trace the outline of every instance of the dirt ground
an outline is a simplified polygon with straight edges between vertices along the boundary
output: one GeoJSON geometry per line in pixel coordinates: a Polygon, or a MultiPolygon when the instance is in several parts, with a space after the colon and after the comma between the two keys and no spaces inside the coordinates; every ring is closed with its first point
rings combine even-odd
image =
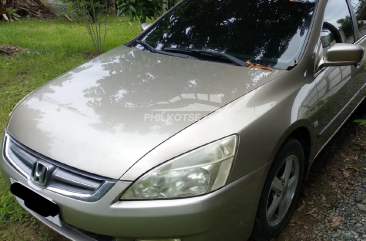
{"type": "Polygon", "coordinates": [[[0,46],[0,54],[4,54],[11,55],[19,53],[22,49],[23,48],[13,45],[3,44],[1,45],[0,46]]]}

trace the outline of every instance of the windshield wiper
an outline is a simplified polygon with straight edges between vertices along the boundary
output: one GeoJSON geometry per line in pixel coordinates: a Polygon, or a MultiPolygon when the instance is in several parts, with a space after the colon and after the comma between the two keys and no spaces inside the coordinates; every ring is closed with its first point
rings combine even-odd
{"type": "Polygon", "coordinates": [[[135,43],[139,44],[145,48],[149,51],[153,53],[157,53],[166,55],[178,57],[184,58],[188,58],[197,59],[191,56],[187,54],[175,53],[171,53],[164,51],[158,50],[153,47],[147,43],[140,40],[135,40],[135,43]]]}
{"type": "Polygon", "coordinates": [[[243,61],[231,55],[224,53],[216,51],[208,50],[194,50],[194,52],[197,52],[201,54],[218,57],[226,59],[239,66],[241,66],[245,67],[247,65],[246,62],[243,61]]]}
{"type": "Polygon", "coordinates": [[[157,53],[159,51],[157,50],[153,47],[147,43],[144,42],[140,40],[139,40],[134,41],[138,44],[139,44],[148,50],[153,53],[157,53]]]}
{"type": "Polygon", "coordinates": [[[206,55],[212,57],[216,57],[228,60],[236,65],[245,67],[247,64],[247,63],[231,55],[224,53],[212,50],[204,50],[190,49],[186,49],[168,48],[164,48],[163,50],[167,52],[174,52],[178,53],[195,54],[206,55]]]}

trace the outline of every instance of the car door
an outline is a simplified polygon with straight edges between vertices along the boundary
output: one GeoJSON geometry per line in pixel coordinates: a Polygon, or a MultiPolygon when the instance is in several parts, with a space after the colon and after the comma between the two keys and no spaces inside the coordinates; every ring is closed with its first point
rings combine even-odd
{"type": "MultiPolygon", "coordinates": [[[[325,56],[328,49],[336,43],[341,43],[358,44],[366,48],[366,42],[364,37],[360,38],[358,28],[352,6],[347,0],[329,0],[324,15],[323,28],[316,53],[317,59],[315,66],[316,72],[314,76],[316,80],[316,85],[319,100],[318,105],[319,111],[317,121],[314,126],[319,137],[317,143],[319,149],[330,139],[359,103],[364,94],[359,94],[361,89],[364,87],[366,81],[365,70],[365,59],[357,66],[348,66],[317,68],[320,59],[325,56]]],[[[362,29],[366,34],[366,23],[362,29]]],[[[366,15],[361,11],[361,15],[366,19],[366,15]]]]}

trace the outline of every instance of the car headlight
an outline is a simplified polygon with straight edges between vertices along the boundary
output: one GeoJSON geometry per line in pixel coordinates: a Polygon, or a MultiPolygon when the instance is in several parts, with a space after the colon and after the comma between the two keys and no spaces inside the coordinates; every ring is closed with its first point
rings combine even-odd
{"type": "Polygon", "coordinates": [[[160,199],[175,198],[190,197],[200,195],[214,191],[226,185],[233,162],[237,147],[237,136],[233,135],[189,152],[157,167],[141,177],[129,187],[127,191],[122,195],[121,200],[160,199]]]}

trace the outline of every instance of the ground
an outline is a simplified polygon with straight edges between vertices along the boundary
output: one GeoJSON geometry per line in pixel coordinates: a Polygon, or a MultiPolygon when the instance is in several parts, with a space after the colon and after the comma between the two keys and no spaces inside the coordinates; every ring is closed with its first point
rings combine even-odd
{"type": "MultiPolygon", "coordinates": [[[[308,180],[304,185],[297,209],[289,224],[284,231],[276,240],[282,241],[311,240],[366,240],[366,212],[361,211],[366,198],[366,127],[360,127],[352,120],[366,118],[364,113],[360,111],[352,117],[318,157],[314,164],[308,180]]],[[[10,112],[19,101],[30,92],[52,79],[93,57],[93,48],[83,24],[65,19],[59,19],[46,21],[34,20],[0,23],[0,45],[8,44],[0,48],[0,135],[5,127],[10,112]],[[10,45],[17,46],[15,50],[10,45]]],[[[66,240],[32,218],[17,204],[8,189],[0,179],[0,240],[8,241],[23,240],[47,240],[62,241],[66,240]]],[[[125,18],[119,18],[111,17],[108,24],[108,35],[106,45],[106,51],[130,40],[139,33],[138,23],[131,23],[125,18]]]]}

